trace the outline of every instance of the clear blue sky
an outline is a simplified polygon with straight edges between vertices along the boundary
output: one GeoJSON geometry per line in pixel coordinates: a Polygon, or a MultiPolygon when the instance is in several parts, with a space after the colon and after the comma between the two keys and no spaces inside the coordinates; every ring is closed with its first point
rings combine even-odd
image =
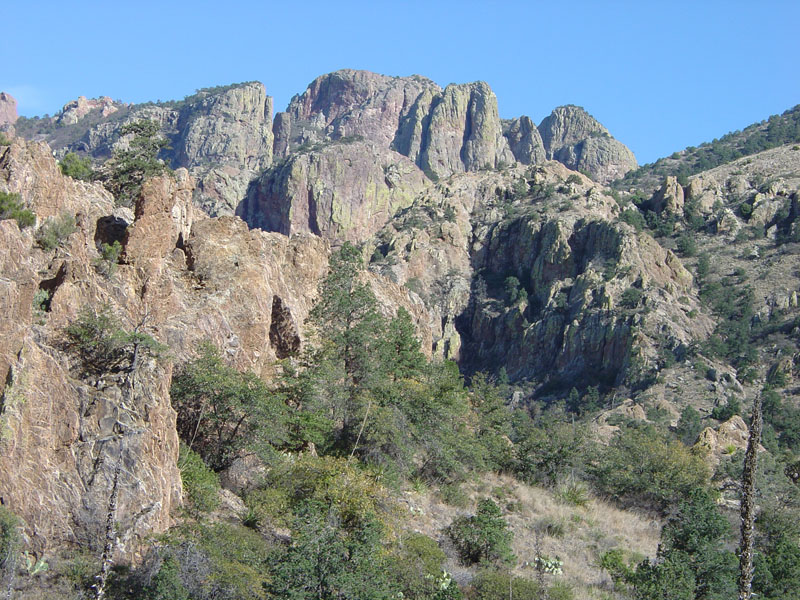
{"type": "Polygon", "coordinates": [[[486,80],[497,95],[502,118],[526,114],[538,123],[556,106],[569,103],[583,106],[634,151],[641,164],[721,135],[800,104],[800,52],[797,47],[800,4],[797,0],[727,1],[549,2],[436,2],[356,2],[344,0],[283,2],[213,2],[176,0],[163,2],[8,1],[3,5],[3,32],[0,36],[0,89],[17,97],[22,116],[52,114],[71,98],[106,95],[128,102],[179,99],[202,87],[249,80],[262,80],[279,111],[316,76],[341,68],[365,69],[390,75],[423,74],[441,85],[486,80]]]}

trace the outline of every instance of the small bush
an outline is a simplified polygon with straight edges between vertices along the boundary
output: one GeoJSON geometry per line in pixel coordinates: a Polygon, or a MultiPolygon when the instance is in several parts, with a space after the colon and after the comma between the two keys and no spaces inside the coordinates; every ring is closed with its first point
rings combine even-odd
{"type": "Polygon", "coordinates": [[[218,475],[206,466],[201,457],[185,444],[181,443],[178,464],[182,479],[183,489],[193,508],[202,512],[213,511],[219,504],[218,492],[220,487],[218,475]]]}
{"type": "Polygon", "coordinates": [[[124,362],[132,360],[134,352],[138,350],[158,359],[167,349],[150,336],[139,332],[128,332],[124,330],[108,305],[104,305],[97,312],[88,307],[81,311],[77,319],[64,328],[64,348],[76,354],[80,360],[83,372],[89,374],[98,374],[117,370],[124,362]]]}
{"type": "Polygon", "coordinates": [[[48,290],[40,289],[35,294],[32,303],[34,312],[37,317],[43,317],[45,313],[50,311],[51,294],[48,290]]]}
{"type": "Polygon", "coordinates": [[[632,309],[637,307],[642,299],[643,293],[640,289],[633,287],[628,287],[623,293],[620,300],[620,305],[623,307],[632,309]]]}
{"type": "Polygon", "coordinates": [[[620,218],[622,221],[634,227],[637,232],[641,232],[644,228],[646,223],[644,218],[639,210],[635,208],[628,208],[621,213],[620,218]]]}
{"type": "Polygon", "coordinates": [[[63,174],[77,180],[90,180],[93,175],[90,158],[82,157],[73,152],[69,152],[64,157],[59,164],[60,169],[63,174]]]}
{"type": "Polygon", "coordinates": [[[256,527],[267,524],[284,527],[288,526],[291,515],[291,499],[286,491],[273,487],[256,488],[245,496],[245,504],[248,510],[248,514],[256,527]]]}
{"type": "Polygon", "coordinates": [[[501,510],[492,499],[484,499],[479,502],[477,511],[475,515],[456,518],[448,528],[447,532],[453,543],[462,561],[466,564],[475,564],[483,561],[510,564],[514,563],[514,558],[510,545],[513,535],[506,522],[502,517],[501,510]]]}
{"type": "Polygon", "coordinates": [[[24,208],[21,202],[19,194],[12,194],[0,191],[0,220],[9,219],[15,219],[20,229],[32,226],[36,220],[35,214],[31,211],[24,208]]]}
{"type": "Polygon", "coordinates": [[[0,132],[0,145],[2,146],[6,146],[11,145],[12,141],[9,137],[8,138],[4,132],[0,132]]]}
{"type": "Polygon", "coordinates": [[[561,500],[566,503],[575,506],[584,507],[589,503],[590,497],[589,491],[585,483],[578,481],[565,484],[559,489],[558,494],[561,500]]]}
{"type": "Polygon", "coordinates": [[[691,257],[695,256],[697,252],[697,246],[695,240],[691,236],[687,235],[682,235],[677,242],[677,248],[684,256],[691,257]]]}
{"type": "Polygon", "coordinates": [[[568,184],[580,184],[583,182],[582,181],[581,177],[577,174],[572,173],[566,180],[565,183],[568,184]]]}
{"type": "MultiPolygon", "coordinates": [[[[443,567],[446,557],[435,540],[421,533],[409,533],[403,536],[391,550],[387,564],[390,578],[399,586],[403,598],[440,598],[437,594],[443,584],[449,584],[448,577],[443,571],[443,567]]],[[[457,587],[453,581],[452,586],[457,587]]]]}
{"type": "Polygon", "coordinates": [[[119,258],[122,252],[122,247],[119,241],[115,240],[112,245],[103,242],[100,249],[101,257],[95,260],[93,264],[97,272],[107,277],[111,277],[115,274],[119,258]]]}
{"type": "Polygon", "coordinates": [[[19,530],[19,519],[10,511],[5,507],[0,504],[0,582],[4,581],[7,575],[10,575],[14,571],[21,541],[19,530]]]}
{"type": "Polygon", "coordinates": [[[36,240],[38,245],[45,250],[52,250],[62,245],[65,240],[77,229],[76,225],[75,216],[65,212],[56,217],[48,218],[36,233],[36,240]]]}
{"type": "Polygon", "coordinates": [[[494,570],[487,569],[480,572],[471,583],[466,593],[466,597],[470,600],[493,600],[510,597],[516,600],[540,600],[543,596],[541,586],[534,580],[513,576],[506,571],[494,570]]]}
{"type": "Polygon", "coordinates": [[[695,456],[680,442],[667,439],[652,427],[624,428],[612,440],[608,446],[600,452],[596,462],[589,467],[596,480],[597,487],[612,497],[655,506],[664,509],[695,488],[707,486],[709,478],[709,470],[702,458],[695,456]]]}
{"type": "Polygon", "coordinates": [[[741,414],[741,406],[739,401],[734,398],[729,398],[724,406],[721,405],[714,407],[711,413],[711,418],[721,421],[726,421],[733,417],[734,415],[741,414]]]}

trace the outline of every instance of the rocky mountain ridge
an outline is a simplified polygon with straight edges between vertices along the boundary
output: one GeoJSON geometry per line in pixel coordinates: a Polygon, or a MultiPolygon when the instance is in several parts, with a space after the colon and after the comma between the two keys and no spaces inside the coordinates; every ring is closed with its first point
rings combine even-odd
{"type": "MultiPolygon", "coordinates": [[[[217,346],[226,363],[272,382],[283,360],[295,366],[308,342],[305,325],[333,249],[348,241],[357,245],[368,266],[365,278],[386,317],[407,309],[425,355],[456,360],[466,377],[482,371],[513,386],[513,406],[538,411],[594,395],[600,404],[586,429],[607,444],[626,421],[676,430],[687,405],[721,426],[700,431],[699,440],[716,468],[745,444],[746,426],[739,416],[715,417],[769,385],[794,407],[800,360],[797,256],[800,246],[800,153],[791,143],[682,179],[666,177],[652,195],[623,194],[602,184],[635,162],[601,125],[578,107],[560,107],[537,128],[528,117],[500,121],[495,97],[485,83],[441,87],[421,77],[391,78],[353,70],[322,76],[272,120],[272,104],[262,84],[251,83],[201,93],[177,105],[121,106],[102,100],[66,105],[53,130],[73,134],[92,121],[76,143],[99,157],[128,142],[115,134],[124,122],[145,117],[158,121],[173,144],[171,160],[182,168],[146,183],[133,210],[117,207],[104,187],[63,176],[48,144],[15,137],[0,148],[0,192],[15,194],[35,218],[27,229],[11,219],[0,220],[3,318],[0,322],[0,497],[24,521],[24,545],[37,556],[79,547],[99,550],[111,491],[120,481],[120,515],[115,561],[141,562],[145,538],[173,527],[182,501],[177,434],[169,390],[174,368],[192,359],[205,339],[217,346]],[[166,347],[162,357],[133,349],[108,374],[87,373],[63,336],[85,307],[112,315],[122,330],[145,335],[166,347]],[[74,219],[75,229],[53,248],[39,242],[43,231],[65,215],[74,219]],[[104,250],[118,241],[119,259],[106,260],[104,250]]],[[[228,518],[241,519],[246,507],[233,496],[228,518]]],[[[775,445],[791,438],[775,420],[775,445]]]]}
{"type": "MultiPolygon", "coordinates": [[[[273,181],[281,175],[267,172],[255,179],[275,161],[318,150],[315,146],[350,140],[369,140],[379,149],[395,152],[411,160],[429,178],[447,177],[454,173],[496,168],[516,161],[534,165],[546,156],[539,129],[525,116],[506,126],[499,120],[496,97],[485,82],[441,87],[422,77],[389,77],[364,71],[342,70],[315,79],[304,93],[292,99],[286,111],[272,116],[272,101],[260,82],[204,89],[180,102],[129,106],[103,99],[72,101],[53,119],[27,120],[16,128],[25,137],[47,140],[60,156],[70,150],[101,160],[109,157],[114,145],[120,143],[118,130],[125,123],[144,118],[158,121],[171,146],[164,158],[175,168],[186,167],[198,180],[194,202],[210,214],[252,214],[251,224],[264,225],[251,207],[271,202],[268,198],[258,198],[258,189],[304,186],[303,180],[296,183],[273,181]]],[[[632,154],[608,135],[589,142],[587,131],[602,127],[587,115],[569,122],[574,125],[572,150],[552,149],[551,154],[603,182],[636,166],[632,154]]],[[[369,162],[369,151],[360,160],[369,162]]]]}

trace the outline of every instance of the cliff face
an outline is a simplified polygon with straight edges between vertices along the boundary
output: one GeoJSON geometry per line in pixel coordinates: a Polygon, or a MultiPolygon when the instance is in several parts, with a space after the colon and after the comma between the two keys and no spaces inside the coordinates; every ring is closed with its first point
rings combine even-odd
{"type": "Polygon", "coordinates": [[[238,212],[251,226],[288,235],[298,233],[311,233],[333,240],[361,241],[371,236],[400,209],[410,205],[417,193],[426,186],[426,179],[420,170],[405,157],[391,150],[378,147],[368,141],[346,143],[332,143],[316,151],[294,154],[268,172],[254,183],[238,212]]]}
{"type": "Polygon", "coordinates": [[[581,108],[574,106],[564,106],[557,108],[541,122],[538,128],[542,138],[547,158],[559,161],[570,169],[586,172],[595,180],[606,183],[623,176],[627,172],[637,167],[636,159],[629,149],[611,136],[608,130],[581,108]]]}
{"type": "MultiPolygon", "coordinates": [[[[379,147],[389,147],[395,137],[399,124],[408,114],[415,100],[425,91],[439,92],[441,88],[433,82],[420,76],[404,77],[390,77],[365,71],[341,70],[315,79],[303,94],[292,99],[285,113],[281,113],[280,120],[276,116],[275,135],[281,130],[281,137],[289,141],[289,150],[303,144],[350,137],[360,137],[373,141],[379,147]]],[[[276,149],[275,156],[285,156],[285,148],[280,152],[276,149]]]]}
{"type": "Polygon", "coordinates": [[[232,214],[246,192],[248,184],[259,172],[271,164],[273,143],[272,126],[272,100],[261,83],[253,82],[200,91],[181,102],[132,106],[116,103],[106,97],[88,100],[82,97],[65,105],[61,112],[53,118],[54,123],[63,128],[43,137],[62,155],[68,151],[77,151],[101,160],[107,159],[120,141],[119,130],[124,124],[141,119],[151,119],[161,124],[163,134],[171,141],[164,157],[174,168],[185,167],[198,181],[194,194],[195,203],[211,215],[232,214]],[[78,132],[78,137],[67,136],[66,131],[78,132]],[[80,134],[82,123],[86,129],[80,134]]]}
{"type": "Polygon", "coordinates": [[[6,506],[23,518],[30,549],[38,554],[70,544],[93,548],[100,544],[115,470],[120,466],[118,557],[133,560],[144,537],[171,525],[171,513],[181,501],[180,479],[176,464],[178,446],[174,414],[168,398],[171,367],[151,359],[142,360],[134,370],[120,370],[99,378],[81,375],[73,357],[62,350],[62,329],[83,307],[109,303],[128,325],[143,321],[143,306],[115,286],[107,285],[91,266],[96,254],[97,221],[114,210],[111,198],[101,187],[76,182],[62,176],[46,144],[16,142],[0,157],[0,188],[19,194],[40,220],[66,212],[76,216],[77,230],[56,250],[46,251],[36,246],[31,230],[20,231],[13,220],[0,222],[3,240],[0,263],[4,277],[2,363],[3,388],[0,403],[0,485],[6,506]]]}
{"type": "Polygon", "coordinates": [[[487,83],[453,84],[443,89],[423,76],[391,77],[363,71],[342,70],[316,78],[302,95],[294,97],[286,110],[272,119],[272,101],[262,84],[255,82],[202,90],[180,102],[128,106],[103,98],[88,100],[82,97],[68,104],[53,120],[56,129],[43,136],[56,146],[58,156],[72,149],[102,160],[109,157],[118,143],[121,125],[142,118],[158,121],[172,148],[163,156],[174,167],[185,167],[197,181],[193,202],[211,216],[239,214],[252,226],[280,232],[311,231],[335,241],[362,239],[384,225],[395,210],[410,205],[410,197],[425,184],[454,174],[508,166],[516,162],[539,165],[547,158],[558,160],[602,182],[619,175],[636,162],[631,153],[590,116],[576,107],[559,108],[537,128],[527,116],[503,123],[499,118],[497,100],[487,83]],[[386,169],[386,177],[381,177],[378,168],[386,169]]]}
{"type": "Polygon", "coordinates": [[[699,309],[693,279],[674,254],[663,249],[651,237],[617,221],[619,209],[612,198],[601,193],[582,177],[580,183],[565,183],[571,172],[555,162],[540,167],[495,173],[461,175],[424,192],[415,203],[376,236],[373,269],[405,285],[423,299],[431,317],[430,325],[435,352],[458,359],[467,370],[506,368],[510,376],[544,383],[602,381],[612,384],[634,376],[633,370],[653,365],[659,350],[682,348],[709,335],[713,322],[698,313],[691,319],[688,314],[699,309]],[[633,305],[623,298],[630,287],[641,292],[633,305]]]}
{"type": "MultiPolygon", "coordinates": [[[[116,560],[137,561],[145,537],[167,530],[181,501],[181,481],[177,466],[178,440],[169,395],[173,364],[191,359],[202,341],[210,339],[233,365],[270,378],[277,360],[298,354],[304,337],[303,324],[314,301],[318,283],[327,270],[329,245],[322,237],[308,234],[286,235],[253,230],[237,217],[209,218],[192,205],[194,181],[185,169],[147,182],[133,212],[114,208],[112,197],[101,187],[62,176],[47,144],[15,140],[10,147],[0,147],[0,190],[19,194],[25,205],[37,214],[37,229],[51,216],[75,215],[77,229],[54,250],[41,249],[31,228],[20,231],[14,220],[0,220],[0,270],[3,274],[0,301],[0,382],[0,493],[4,505],[23,519],[26,547],[39,555],[71,547],[100,548],[115,474],[119,470],[116,560]],[[105,306],[125,330],[146,333],[167,346],[164,357],[125,361],[105,374],[87,373],[65,344],[64,328],[88,308],[99,312],[105,306]],[[116,240],[124,245],[120,263],[110,269],[101,258],[98,246],[116,240]]],[[[393,315],[398,306],[405,306],[419,325],[429,321],[424,307],[394,283],[376,278],[371,280],[384,312],[393,315]]],[[[421,328],[420,336],[429,348],[430,336],[421,328]]]]}
{"type": "Polygon", "coordinates": [[[13,126],[18,119],[17,106],[17,102],[11,95],[4,92],[0,92],[0,127],[7,126],[13,126]]]}

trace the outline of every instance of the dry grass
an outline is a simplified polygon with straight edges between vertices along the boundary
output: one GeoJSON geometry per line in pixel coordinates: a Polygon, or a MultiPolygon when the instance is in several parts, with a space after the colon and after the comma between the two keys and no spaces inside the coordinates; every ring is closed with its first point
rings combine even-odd
{"type": "MultiPolygon", "coordinates": [[[[506,520],[514,533],[513,549],[517,557],[516,574],[530,578],[537,578],[533,565],[538,544],[540,553],[549,557],[559,556],[563,562],[563,574],[557,578],[573,586],[576,600],[598,598],[610,592],[610,578],[596,566],[600,555],[611,548],[622,548],[632,560],[655,555],[662,525],[654,516],[635,511],[619,509],[601,500],[590,497],[585,506],[574,506],[561,499],[557,491],[526,485],[511,477],[486,474],[481,480],[463,485],[469,500],[469,508],[459,509],[445,504],[430,492],[407,492],[406,501],[410,509],[407,525],[410,529],[426,534],[446,544],[442,530],[458,515],[473,512],[478,499],[490,496],[501,506],[506,520]]],[[[471,577],[471,571],[460,566],[453,557],[449,565],[457,579],[463,582],[471,577]]],[[[548,576],[550,584],[556,580],[548,576]]]]}

